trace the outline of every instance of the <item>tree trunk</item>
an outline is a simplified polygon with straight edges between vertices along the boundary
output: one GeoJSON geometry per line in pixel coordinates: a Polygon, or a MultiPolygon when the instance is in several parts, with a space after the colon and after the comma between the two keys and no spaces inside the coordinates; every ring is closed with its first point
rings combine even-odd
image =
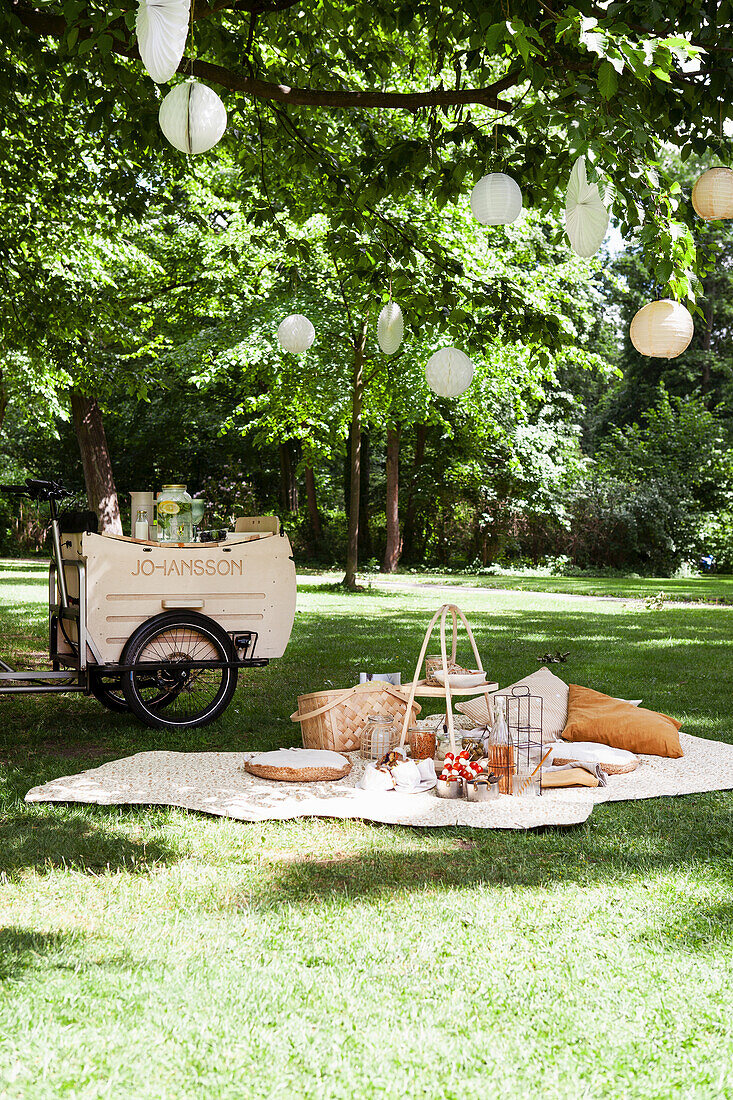
{"type": "Polygon", "coordinates": [[[361,558],[368,560],[372,557],[372,544],[370,526],[370,509],[369,505],[370,487],[371,441],[369,432],[361,431],[361,461],[359,525],[359,553],[361,558]]]}
{"type": "Polygon", "coordinates": [[[415,501],[415,491],[421,468],[424,461],[428,430],[427,425],[417,425],[416,430],[414,457],[412,472],[406,503],[403,535],[402,550],[406,558],[412,559],[414,551],[415,525],[416,514],[415,501]]]}
{"type": "Polygon", "coordinates": [[[316,547],[320,544],[322,537],[322,523],[318,507],[316,487],[314,472],[310,465],[305,465],[304,474],[307,506],[311,530],[314,543],[316,547]]]}
{"type": "Polygon", "coordinates": [[[707,397],[710,389],[711,375],[711,351],[714,311],[712,296],[713,286],[708,286],[707,298],[704,305],[705,325],[702,342],[703,357],[701,381],[701,391],[703,398],[707,397]]]}
{"type": "Polygon", "coordinates": [[[0,370],[0,428],[2,428],[9,399],[9,395],[6,386],[4,373],[0,370]]]}
{"type": "Polygon", "coordinates": [[[279,445],[281,476],[281,504],[285,513],[299,513],[299,504],[296,471],[298,459],[298,443],[291,439],[279,445]]]}
{"type": "Polygon", "coordinates": [[[399,526],[399,457],[400,431],[399,427],[387,428],[386,475],[386,545],[382,571],[386,573],[394,572],[398,564],[402,548],[401,544],[399,526]]]}
{"type": "Polygon", "coordinates": [[[350,465],[348,519],[348,539],[346,568],[343,583],[350,590],[356,589],[356,576],[358,565],[361,468],[361,423],[365,383],[363,367],[368,324],[368,314],[362,322],[354,347],[352,386],[352,413],[350,437],[350,465]]]}
{"type": "Polygon", "coordinates": [[[99,516],[101,532],[111,534],[122,534],[122,529],[117,494],[101,411],[96,400],[75,390],[71,390],[71,405],[74,426],[80,449],[89,508],[99,516]]]}

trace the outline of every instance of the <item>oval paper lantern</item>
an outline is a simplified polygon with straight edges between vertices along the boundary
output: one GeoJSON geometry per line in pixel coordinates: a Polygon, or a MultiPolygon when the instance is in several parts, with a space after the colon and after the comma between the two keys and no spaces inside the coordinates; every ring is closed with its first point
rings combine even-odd
{"type": "Polygon", "coordinates": [[[724,167],[716,167],[708,170],[700,176],[693,187],[692,196],[692,204],[697,214],[704,220],[733,219],[733,171],[724,167]]]}
{"type": "Polygon", "coordinates": [[[395,353],[402,343],[404,331],[404,324],[402,311],[398,304],[390,300],[382,309],[379,315],[377,325],[377,337],[379,346],[384,353],[389,356],[395,353]]]}
{"type": "Polygon", "coordinates": [[[600,197],[597,184],[588,184],[586,177],[585,156],[579,156],[573,167],[568,184],[566,199],[566,232],[573,250],[581,257],[591,257],[599,250],[607,231],[609,215],[600,197]]]}
{"type": "Polygon", "coordinates": [[[173,88],[162,100],[159,111],[159,125],[164,135],[174,147],[186,153],[195,154],[205,152],[215,146],[221,138],[227,126],[227,115],[225,107],[218,95],[208,87],[195,81],[188,81],[173,88]]]}
{"type": "Polygon", "coordinates": [[[183,56],[188,32],[190,0],[141,0],[136,19],[136,30],[140,55],[146,70],[156,83],[167,83],[176,72],[183,56]]]}
{"type": "Polygon", "coordinates": [[[425,369],[426,379],[429,386],[437,395],[444,397],[457,397],[466,391],[470,385],[474,374],[474,365],[471,359],[456,347],[448,346],[434,353],[429,359],[425,369]]]}
{"type": "Polygon", "coordinates": [[[477,220],[483,225],[509,224],[517,219],[522,209],[522,193],[516,181],[511,177],[503,173],[490,173],[478,181],[472,190],[470,199],[472,211],[477,220]]]}
{"type": "Polygon", "coordinates": [[[315,331],[314,327],[308,318],[300,314],[292,314],[285,318],[278,327],[277,334],[280,345],[285,350],[295,354],[303,353],[311,347],[315,338],[315,331]]]}
{"type": "Polygon", "coordinates": [[[631,322],[630,337],[633,345],[640,354],[658,358],[672,358],[681,354],[688,346],[694,333],[693,318],[685,306],[678,302],[668,299],[662,299],[648,304],[638,311],[631,322]]]}

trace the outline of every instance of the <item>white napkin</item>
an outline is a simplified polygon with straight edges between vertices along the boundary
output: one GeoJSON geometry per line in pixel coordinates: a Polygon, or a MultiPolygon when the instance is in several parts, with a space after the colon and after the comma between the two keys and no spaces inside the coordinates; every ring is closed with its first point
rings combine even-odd
{"type": "Polygon", "coordinates": [[[392,771],[395,783],[395,788],[399,791],[412,790],[420,786],[422,779],[419,768],[416,762],[408,759],[400,763],[393,766],[392,771]]]}
{"type": "Polygon", "coordinates": [[[388,770],[384,769],[378,768],[372,763],[368,763],[356,786],[361,789],[373,791],[386,791],[395,789],[395,783],[392,776],[388,770]]]}
{"type": "Polygon", "coordinates": [[[416,761],[420,775],[421,781],[436,780],[436,775],[434,763],[432,759],[428,758],[416,761]]]}

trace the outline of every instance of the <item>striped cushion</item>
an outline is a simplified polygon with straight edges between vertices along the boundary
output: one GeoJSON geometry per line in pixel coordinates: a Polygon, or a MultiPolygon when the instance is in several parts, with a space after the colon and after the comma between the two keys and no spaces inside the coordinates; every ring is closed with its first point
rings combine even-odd
{"type": "MultiPolygon", "coordinates": [[[[531,695],[541,697],[543,701],[543,740],[550,741],[559,738],[567,722],[568,706],[568,686],[545,666],[515,683],[493,694],[501,696],[511,696],[513,688],[526,685],[531,695]]],[[[478,725],[485,725],[491,723],[484,697],[479,698],[459,704],[456,709],[469,717],[478,725]]]]}

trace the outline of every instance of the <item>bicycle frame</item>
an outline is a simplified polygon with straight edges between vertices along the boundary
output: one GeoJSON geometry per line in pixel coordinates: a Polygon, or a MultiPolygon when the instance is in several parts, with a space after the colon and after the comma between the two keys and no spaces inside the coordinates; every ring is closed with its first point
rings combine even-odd
{"type": "Polygon", "coordinates": [[[50,503],[53,556],[49,570],[49,649],[52,668],[48,670],[15,670],[6,661],[0,660],[0,694],[48,693],[74,691],[89,692],[87,664],[86,599],[86,582],[84,562],[62,561],[61,534],[56,501],[51,498],[50,503]],[[55,624],[66,620],[78,620],[79,651],[76,656],[60,655],[56,652],[55,624]],[[79,574],[79,601],[77,606],[70,606],[64,570],[64,565],[78,568],[79,574]],[[61,669],[62,660],[69,668],[61,669]]]}

